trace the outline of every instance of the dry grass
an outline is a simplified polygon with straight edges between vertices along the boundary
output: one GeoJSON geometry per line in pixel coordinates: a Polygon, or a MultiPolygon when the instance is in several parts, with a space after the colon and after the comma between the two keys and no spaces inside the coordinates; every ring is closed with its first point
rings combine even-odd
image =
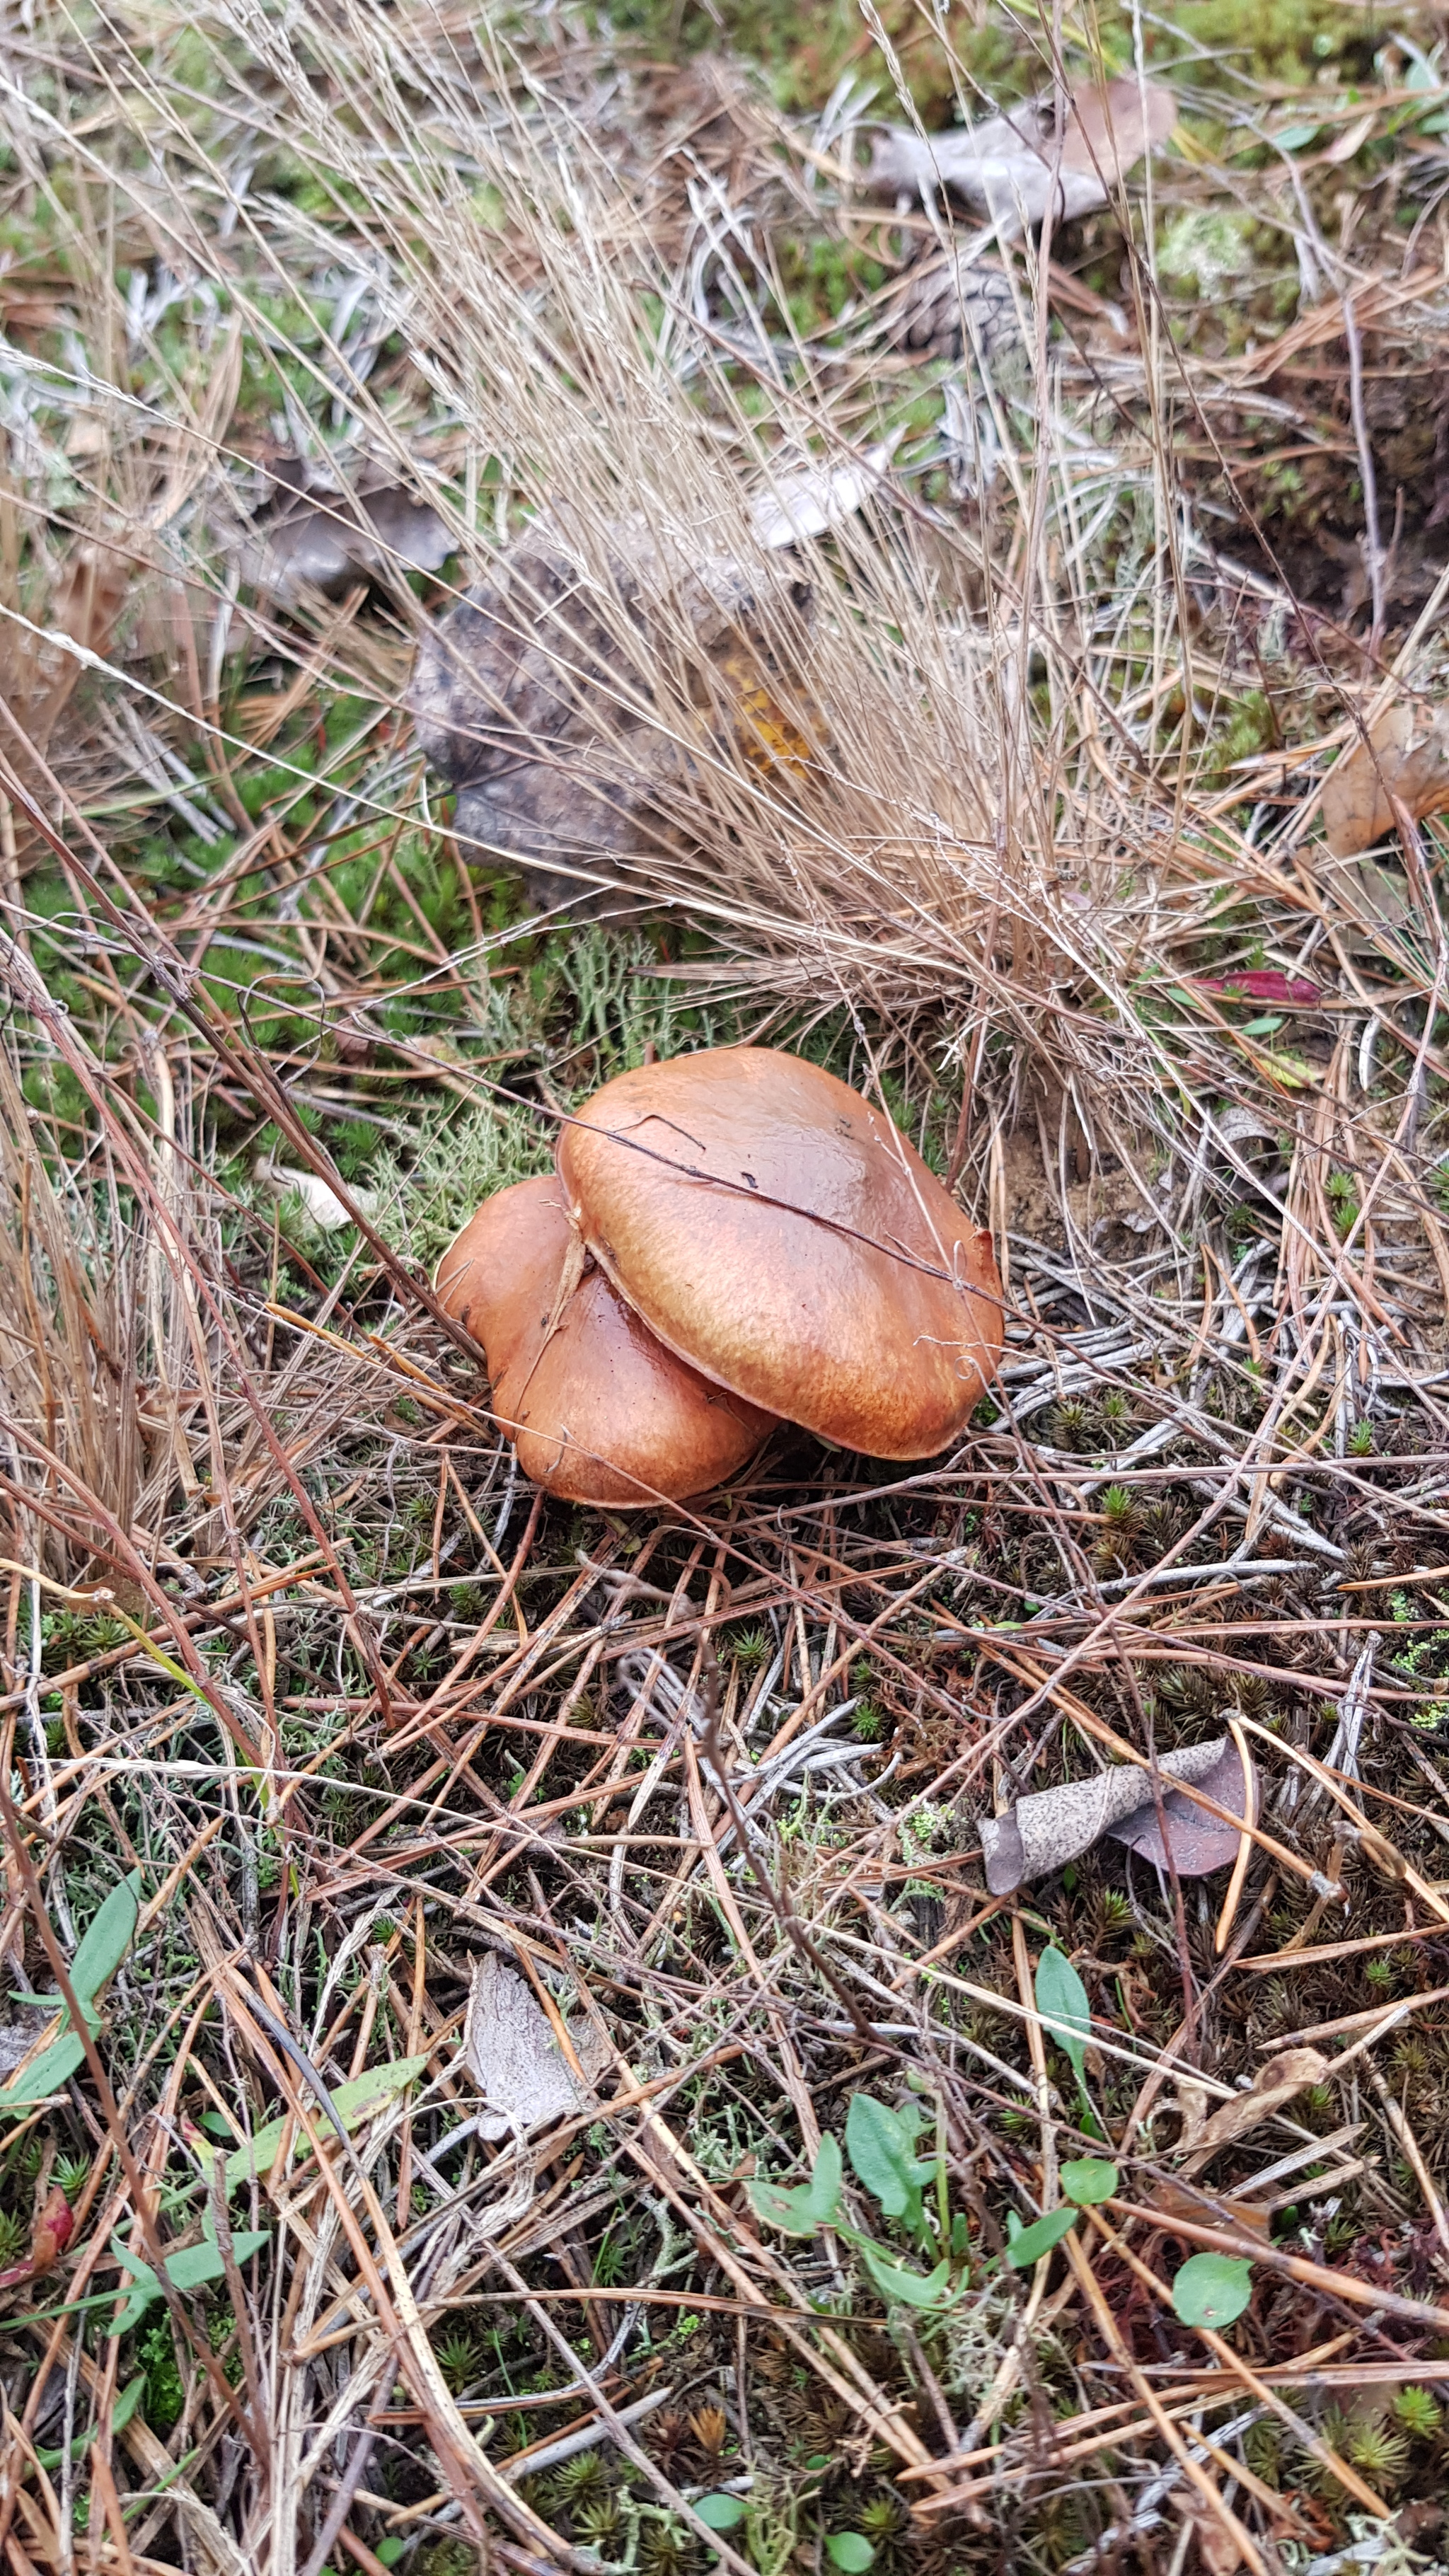
{"type": "MultiPolygon", "coordinates": [[[[849,174],[853,92],[812,133],[723,62],[672,75],[579,31],[336,7],[26,23],[9,48],[8,482],[0,504],[4,669],[0,1281],[7,1964],[48,1994],[116,1881],[138,1870],[141,1910],[84,2056],[0,2146],[0,2249],[17,2268],[58,2188],[74,2221],[45,2274],[5,2280],[3,2545],[12,2568],[261,2570],[705,2567],[701,2496],[740,2492],[721,2561],[778,2576],[855,2533],[885,2570],[1287,2568],[1435,2562],[1446,2298],[1443,1812],[1444,966],[1436,827],[1409,825],[1377,869],[1326,862],[1316,788],[1381,693],[1440,685],[1430,500],[1391,538],[1383,387],[1425,379],[1444,342],[1437,199],[1402,134],[1407,55],[1379,69],[1359,214],[1324,232],[1344,162],[1261,150],[1290,108],[1180,61],[1187,136],[1086,234],[1002,248],[873,206],[849,174]],[[551,1118],[644,1051],[744,1036],[807,1047],[883,1097],[998,1237],[1011,1312],[1003,1385],[961,1454],[901,1476],[782,1432],[748,1486],[653,1522],[569,1512],[522,1487],[474,1366],[431,1312],[428,1265],[479,1195],[547,1159],[551,1118]],[[554,700],[547,867],[604,921],[539,920],[439,805],[407,716],[413,642],[475,580],[554,700]],[[1029,1789],[1217,1731],[1231,1710],[1263,1766],[1263,1834],[1228,1900],[1099,1851],[1011,1901],[985,1895],[974,1819],[1029,1789]],[[800,2180],[858,2092],[921,2108],[958,2296],[945,2314],[891,2302],[853,2236],[762,2227],[748,2185],[800,2180]],[[333,596],[267,587],[270,470],[301,445],[333,474],[333,527],[386,475],[429,503],[455,543],[448,580],[382,562],[333,596]],[[495,2137],[461,2047],[472,1965],[492,1952],[591,2053],[580,2113],[531,2136],[495,2137]],[[1193,2124],[1284,2044],[1322,2047],[1323,2075],[1184,2183],[1193,2124]],[[1032,2272],[1002,2261],[1008,2219],[1054,2203],[1061,2162],[1112,2149],[1122,2192],[1032,2272]],[[1252,2304],[1222,2338],[1178,2321],[1169,2280],[1202,2241],[1252,2250],[1252,2304]],[[763,542],[766,503],[873,459],[864,506],[793,550],[763,542]],[[1049,1941],[1072,1955],[1094,2016],[1081,2089],[1039,2012],[1033,1970],[1049,1941]],[[211,2274],[113,2332],[130,2229],[137,2262],[214,2243],[211,2274]],[[1304,562],[1355,509],[1379,517],[1332,597],[1304,562]],[[1255,345],[1220,321],[1197,260],[1250,276],[1255,345]],[[856,294],[845,315],[801,309],[802,245],[856,294]],[[207,2158],[283,2123],[227,2201],[207,2158]],[[1339,2554],[1399,2507],[1391,2555],[1339,2554]]],[[[467,670],[459,757],[507,713],[467,670]]],[[[915,2259],[852,2182],[847,2217],[915,2259]]],[[[43,2027],[21,2002],[6,2062],[43,2027]]]]}

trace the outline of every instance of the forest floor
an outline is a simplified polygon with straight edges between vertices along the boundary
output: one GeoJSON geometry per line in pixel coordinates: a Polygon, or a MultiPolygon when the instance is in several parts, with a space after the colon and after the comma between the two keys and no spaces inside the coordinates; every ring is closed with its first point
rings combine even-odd
{"type": "Polygon", "coordinates": [[[194,12],[24,0],[0,38],[0,1823],[0,2564],[14,2573],[568,2570],[1322,2576],[1449,2565],[1449,897],[1449,39],[1432,9],[1275,0],[1018,14],[997,0],[469,9],[450,0],[207,0],[194,12]],[[958,1450],[903,1468],[780,1429],[734,1487],[674,1509],[609,1513],[547,1498],[520,1476],[477,1357],[428,1294],[439,1253],[490,1190],[550,1166],[559,1118],[650,1057],[749,1040],[803,1052],[882,1101],[998,1249],[1006,1361],[958,1450]],[[573,874],[524,879],[413,733],[415,648],[480,580],[497,608],[478,721],[519,724],[493,799],[544,798],[573,874]],[[1167,1856],[1071,1832],[1093,1780],[1136,1764],[1155,1830],[1166,1756],[1218,1741],[1242,1805],[1162,1809],[1167,1856]],[[1025,1795],[1076,1790],[1041,1811],[1016,1887],[989,1889],[982,1829],[1025,1795]],[[545,740],[513,694],[526,648],[557,690],[545,740]],[[536,585],[547,560],[588,608],[584,646],[536,585]],[[987,126],[1001,178],[959,154],[987,126]]]}

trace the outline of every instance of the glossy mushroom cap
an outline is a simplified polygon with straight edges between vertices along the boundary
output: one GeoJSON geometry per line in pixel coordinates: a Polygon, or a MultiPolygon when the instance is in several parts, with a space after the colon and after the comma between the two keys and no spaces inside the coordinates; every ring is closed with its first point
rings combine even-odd
{"type": "Polygon", "coordinates": [[[704,1050],[629,1072],[605,1086],[563,1132],[558,1159],[574,1222],[595,1257],[659,1340],[719,1385],[830,1440],[877,1457],[900,1461],[933,1455],[960,1434],[1001,1357],[1001,1292],[989,1237],[967,1227],[950,1196],[887,1116],[819,1067],[771,1049],[704,1050]]]}
{"type": "Polygon", "coordinates": [[[589,1268],[564,1304],[552,1336],[548,1327],[572,1245],[562,1186],[551,1176],[518,1183],[486,1201],[441,1258],[436,1284],[439,1301],[480,1343],[487,1359],[497,1417],[514,1439],[523,1472],[551,1493],[577,1502],[629,1508],[702,1493],[735,1473],[773,1426],[773,1417],[713,1386],[659,1344],[597,1268],[589,1268]]]}

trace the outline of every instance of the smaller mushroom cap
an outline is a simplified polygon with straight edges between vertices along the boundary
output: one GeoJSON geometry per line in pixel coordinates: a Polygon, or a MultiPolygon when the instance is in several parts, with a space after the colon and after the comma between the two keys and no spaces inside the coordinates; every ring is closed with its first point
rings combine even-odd
{"type": "Polygon", "coordinates": [[[707,1382],[658,1343],[600,1270],[590,1267],[566,1297],[552,1332],[549,1327],[571,1252],[577,1252],[559,1181],[550,1175],[509,1186],[485,1202],[442,1256],[435,1282],[440,1303],[479,1341],[487,1360],[497,1418],[513,1437],[523,1472],[550,1493],[581,1503],[629,1508],[702,1493],[735,1474],[773,1426],[775,1417],[707,1382]]]}
{"type": "Polygon", "coordinates": [[[778,1051],[747,1047],[705,1050],[628,1071],[602,1088],[564,1130],[557,1155],[574,1222],[596,1258],[660,1341],[718,1384],[832,1441],[886,1460],[932,1456],[960,1434],[1001,1357],[1002,1295],[989,1237],[969,1225],[942,1184],[888,1116],[821,1067],[778,1051]]]}

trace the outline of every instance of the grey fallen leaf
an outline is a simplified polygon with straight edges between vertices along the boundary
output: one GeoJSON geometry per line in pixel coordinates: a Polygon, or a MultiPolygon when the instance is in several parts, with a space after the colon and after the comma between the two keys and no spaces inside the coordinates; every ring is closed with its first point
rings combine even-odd
{"type": "Polygon", "coordinates": [[[664,518],[619,520],[598,538],[560,506],[537,519],[496,555],[489,572],[422,639],[408,697],[419,745],[457,795],[455,830],[487,864],[514,864],[540,910],[567,902],[574,917],[619,910],[623,881],[641,892],[686,835],[691,764],[667,698],[662,722],[652,721],[661,670],[677,670],[683,654],[715,707],[718,733],[754,686],[767,687],[783,639],[811,624],[814,592],[795,566],[751,566],[702,550],[697,533],[664,518]]]}
{"type": "Polygon", "coordinates": [[[269,510],[257,519],[238,556],[243,578],[285,607],[309,589],[332,595],[387,569],[437,571],[453,550],[453,541],[436,510],[372,468],[362,467],[350,490],[344,490],[325,473],[297,458],[285,458],[271,470],[277,493],[269,510]]]}
{"type": "MultiPolygon", "coordinates": [[[[1004,1815],[980,1820],[988,1887],[993,1894],[1008,1894],[1021,1884],[1055,1871],[1110,1833],[1145,1850],[1157,1834],[1156,1811],[1144,1771],[1130,1763],[1026,1797],[1004,1815]]],[[[1233,1803],[1213,1785],[1212,1776],[1236,1751],[1229,1736],[1161,1755],[1158,1766],[1163,1775],[1199,1785],[1225,1805],[1233,1803]]],[[[1195,1868],[1184,1864],[1174,1836],[1174,1852],[1180,1874],[1191,1875],[1218,1866],[1236,1850],[1238,1836],[1223,1826],[1218,1833],[1231,1840],[1231,1849],[1195,1868]]],[[[1180,1821],[1172,1810],[1181,1809],[1208,1827],[1216,1822],[1186,1799],[1164,1799],[1170,1827],[1180,1821]]],[[[1235,1774],[1241,1791],[1241,1768],[1235,1774]]]]}
{"type": "MultiPolygon", "coordinates": [[[[464,2046],[465,2060],[489,2109],[478,2121],[479,2134],[492,2140],[527,2132],[590,2107],[588,2092],[581,2089],[561,2051],[553,2027],[526,1981],[490,1952],[476,1965],[466,2020],[464,2046]]],[[[565,2024],[572,2048],[588,2083],[603,2072],[609,2057],[608,2040],[589,2022],[565,2024]]]]}
{"type": "Polygon", "coordinates": [[[753,500],[750,510],[751,525],[763,545],[773,549],[825,533],[855,513],[876,490],[904,432],[898,432],[868,449],[862,457],[833,467],[815,466],[775,477],[753,500]]]}
{"type": "Polygon", "coordinates": [[[1164,85],[1117,79],[1103,88],[1084,84],[1071,96],[1065,125],[1058,127],[1050,93],[976,125],[923,136],[910,127],[892,126],[877,133],[867,179],[872,188],[928,201],[945,187],[1011,227],[1039,225],[1050,211],[1058,224],[1106,206],[1111,188],[1149,150],[1167,138],[1176,119],[1176,99],[1164,85]]]}

